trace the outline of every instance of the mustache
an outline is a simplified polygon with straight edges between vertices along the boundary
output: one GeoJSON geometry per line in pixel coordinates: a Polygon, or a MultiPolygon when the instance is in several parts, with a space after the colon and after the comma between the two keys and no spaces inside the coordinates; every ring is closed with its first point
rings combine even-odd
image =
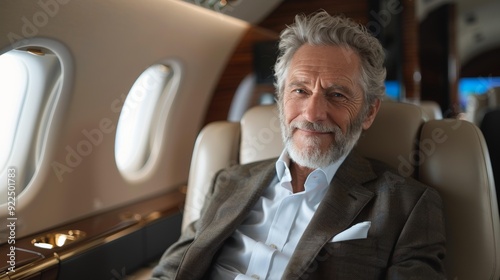
{"type": "Polygon", "coordinates": [[[319,123],[314,123],[306,121],[295,121],[291,123],[290,122],[290,127],[292,130],[295,129],[299,129],[312,131],[322,133],[342,133],[342,132],[339,126],[333,124],[319,123]]]}

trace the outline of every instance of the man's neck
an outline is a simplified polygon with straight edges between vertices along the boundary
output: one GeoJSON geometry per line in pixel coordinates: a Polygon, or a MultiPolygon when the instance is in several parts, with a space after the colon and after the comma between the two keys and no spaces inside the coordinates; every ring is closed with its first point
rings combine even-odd
{"type": "Polygon", "coordinates": [[[304,185],[308,175],[314,170],[306,167],[303,167],[291,161],[290,166],[290,171],[292,179],[292,185],[293,193],[304,191],[304,185]]]}

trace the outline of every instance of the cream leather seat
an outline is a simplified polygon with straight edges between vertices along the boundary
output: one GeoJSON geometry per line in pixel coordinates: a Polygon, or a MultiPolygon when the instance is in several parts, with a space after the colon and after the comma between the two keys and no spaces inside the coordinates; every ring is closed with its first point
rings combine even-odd
{"type": "MultiPolygon", "coordinates": [[[[419,178],[429,185],[437,188],[443,195],[447,221],[448,257],[446,265],[452,279],[498,279],[500,234],[498,227],[499,222],[496,201],[491,184],[491,167],[486,160],[488,154],[477,128],[468,122],[461,122],[460,129],[452,130],[454,122],[447,120],[436,120],[425,123],[426,116],[420,107],[412,104],[389,102],[383,102],[378,115],[371,128],[362,135],[356,148],[363,155],[383,161],[397,169],[400,175],[419,178]],[[445,135],[447,139],[444,144],[436,145],[430,150],[429,141],[438,141],[445,135]],[[439,134],[441,128],[446,135],[439,134]]],[[[280,132],[278,113],[275,106],[259,106],[251,109],[244,115],[240,123],[235,123],[222,121],[209,124],[201,132],[196,143],[191,166],[183,223],[183,228],[198,218],[206,195],[210,188],[213,176],[218,170],[233,164],[242,164],[279,156],[283,148],[280,132]]]]}
{"type": "Polygon", "coordinates": [[[420,101],[419,105],[427,116],[428,121],[429,120],[434,119],[442,119],[443,117],[442,111],[438,103],[434,101],[426,100],[428,101],[420,101]]]}
{"type": "Polygon", "coordinates": [[[467,120],[477,125],[480,123],[484,114],[484,110],[487,110],[488,106],[488,95],[486,94],[482,94],[480,95],[471,95],[467,98],[466,111],[467,120]]]}
{"type": "Polygon", "coordinates": [[[500,106],[495,109],[490,110],[485,114],[483,119],[479,127],[484,136],[488,149],[490,157],[493,173],[494,180],[496,188],[497,196],[497,201],[500,201],[500,128],[500,106]]]}
{"type": "Polygon", "coordinates": [[[474,95],[470,95],[467,100],[466,113],[468,120],[475,124],[479,126],[486,112],[493,109],[500,107],[500,87],[493,87],[488,90],[485,94],[474,95]]]}
{"type": "Polygon", "coordinates": [[[500,222],[491,166],[488,152],[484,138],[478,127],[467,121],[453,120],[431,120],[424,124],[420,137],[422,145],[421,152],[420,181],[437,189],[441,195],[444,203],[447,235],[447,251],[446,266],[449,279],[488,279],[495,280],[500,279],[500,222]]]}
{"type": "MultiPolygon", "coordinates": [[[[271,158],[278,157],[283,148],[278,112],[276,105],[267,105],[250,108],[244,115],[240,123],[234,122],[220,121],[211,123],[202,129],[196,141],[191,163],[183,221],[183,229],[190,223],[199,218],[205,197],[210,188],[213,178],[217,171],[233,164],[243,164],[271,158]]],[[[419,130],[425,117],[421,109],[416,105],[392,102],[383,102],[380,110],[371,128],[363,134],[356,147],[363,155],[381,160],[400,170],[400,174],[407,176],[415,176],[415,168],[413,164],[414,150],[419,130]],[[385,131],[379,134],[378,131],[385,131]]]]}

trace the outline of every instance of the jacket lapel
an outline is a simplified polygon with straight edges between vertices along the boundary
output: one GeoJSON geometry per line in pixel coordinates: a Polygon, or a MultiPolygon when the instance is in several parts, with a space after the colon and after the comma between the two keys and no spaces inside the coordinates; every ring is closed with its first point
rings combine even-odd
{"type": "Polygon", "coordinates": [[[296,248],[284,273],[283,279],[297,279],[306,272],[309,267],[317,267],[312,263],[322,258],[318,254],[325,244],[336,235],[349,227],[352,223],[358,214],[375,195],[361,185],[377,177],[372,170],[369,162],[353,152],[345,159],[345,160],[335,175],[323,200],[320,204],[309,225],[306,229],[296,248]]]}
{"type": "Polygon", "coordinates": [[[224,179],[219,179],[213,196],[211,205],[204,214],[204,219],[201,226],[201,234],[191,244],[184,257],[181,267],[178,272],[176,279],[201,279],[209,267],[214,256],[227,238],[233,233],[246,217],[265,189],[270,183],[276,174],[274,164],[277,159],[274,159],[257,164],[246,166],[248,169],[242,172],[237,176],[231,176],[224,179]]]}

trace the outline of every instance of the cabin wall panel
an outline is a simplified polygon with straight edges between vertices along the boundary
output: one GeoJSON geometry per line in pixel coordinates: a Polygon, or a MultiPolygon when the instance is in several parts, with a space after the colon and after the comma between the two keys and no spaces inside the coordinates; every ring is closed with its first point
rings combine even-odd
{"type": "Polygon", "coordinates": [[[219,77],[235,47],[250,26],[246,23],[181,1],[150,0],[146,3],[133,0],[107,1],[92,0],[80,1],[53,1],[60,4],[52,14],[30,34],[23,32],[29,29],[26,22],[33,24],[35,16],[47,12],[40,6],[41,0],[0,1],[0,50],[5,51],[18,44],[9,39],[29,40],[33,37],[52,38],[62,43],[69,49],[74,61],[74,82],[67,114],[56,138],[55,150],[47,162],[58,162],[72,169],[59,177],[50,166],[38,182],[19,196],[17,213],[18,219],[17,238],[35,232],[162,193],[170,191],[187,182],[191,153],[208,104],[219,77]],[[117,171],[114,154],[115,132],[123,100],[140,73],[154,63],[160,63],[167,59],[177,59],[183,67],[183,75],[178,94],[167,125],[158,168],[150,176],[139,182],[128,182],[117,171]],[[99,129],[102,120],[107,121],[110,128],[99,143],[93,146],[90,154],[81,157],[80,162],[68,166],[69,149],[74,150],[81,143],[88,140],[81,131],[99,129]]]}

